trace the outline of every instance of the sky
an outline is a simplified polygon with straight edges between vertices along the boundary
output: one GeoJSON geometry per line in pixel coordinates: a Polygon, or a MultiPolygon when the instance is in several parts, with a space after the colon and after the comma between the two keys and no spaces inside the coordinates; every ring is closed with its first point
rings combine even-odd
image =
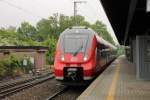
{"type": "MultiPolygon", "coordinates": [[[[0,27],[2,27],[6,28],[10,26],[14,26],[17,27],[19,26],[21,22],[26,21],[33,25],[37,25],[36,24],[39,20],[43,18],[47,18],[55,13],[60,13],[69,16],[73,16],[73,2],[76,1],[80,1],[78,0],[0,0],[0,27]]],[[[111,34],[116,44],[118,44],[118,42],[115,35],[113,30],[109,22],[102,6],[99,0],[79,0],[82,1],[86,1],[86,3],[78,4],[77,6],[78,12],[77,14],[84,16],[86,20],[90,22],[90,23],[94,23],[97,20],[101,20],[105,25],[106,23],[107,29],[111,34]]]]}

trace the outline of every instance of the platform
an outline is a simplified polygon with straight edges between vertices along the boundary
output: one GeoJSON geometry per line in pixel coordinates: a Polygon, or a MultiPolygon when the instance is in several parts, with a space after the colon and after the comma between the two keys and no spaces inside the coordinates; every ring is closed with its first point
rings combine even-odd
{"type": "Polygon", "coordinates": [[[78,100],[150,100],[150,81],[146,81],[138,80],[136,78],[135,71],[135,66],[133,66],[133,64],[126,60],[125,56],[120,56],[100,75],[99,76],[77,99],[78,100]]]}

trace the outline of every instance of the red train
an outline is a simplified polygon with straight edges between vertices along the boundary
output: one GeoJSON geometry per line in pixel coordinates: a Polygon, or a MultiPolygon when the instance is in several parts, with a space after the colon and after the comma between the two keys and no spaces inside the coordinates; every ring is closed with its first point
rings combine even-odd
{"type": "Polygon", "coordinates": [[[92,80],[95,76],[102,68],[102,67],[113,59],[114,59],[115,55],[112,55],[112,54],[115,49],[115,47],[100,37],[91,29],[84,27],[73,27],[65,30],[60,36],[57,44],[55,58],[54,67],[54,71],[56,79],[65,82],[76,82],[78,83],[82,81],[87,81],[92,80]]]}

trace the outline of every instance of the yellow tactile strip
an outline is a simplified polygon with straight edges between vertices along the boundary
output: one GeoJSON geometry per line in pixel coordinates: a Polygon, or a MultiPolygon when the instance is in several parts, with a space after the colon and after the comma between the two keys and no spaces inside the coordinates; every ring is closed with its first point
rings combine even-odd
{"type": "MultiPolygon", "coordinates": [[[[118,63],[118,59],[114,61],[101,75],[89,86],[77,100],[106,100],[106,99],[108,95],[108,91],[112,91],[115,92],[114,90],[116,89],[112,89],[110,90],[112,82],[114,78],[114,77],[118,77],[119,73],[118,75],[119,68],[119,64],[118,67],[116,66],[118,63]],[[117,70],[117,75],[115,75],[115,73],[117,70]]],[[[115,85],[113,85],[114,87],[117,82],[112,83],[115,85]]],[[[115,78],[116,82],[117,81],[116,79],[118,78],[115,78]]]]}
{"type": "Polygon", "coordinates": [[[115,72],[111,85],[111,86],[108,92],[107,99],[108,100],[114,100],[116,89],[118,78],[119,78],[120,66],[119,61],[117,65],[116,64],[115,72]]]}
{"type": "Polygon", "coordinates": [[[116,88],[116,93],[115,100],[150,100],[150,81],[146,81],[138,80],[136,78],[136,73],[135,75],[136,69],[135,65],[134,67],[133,64],[126,60],[125,58],[126,57],[122,58],[120,65],[121,63],[121,67],[120,74],[117,86],[119,88],[116,88]]]}
{"type": "Polygon", "coordinates": [[[126,60],[125,56],[121,56],[111,64],[96,80],[84,91],[78,99],[79,100],[150,100],[150,81],[148,81],[136,80],[135,72],[136,72],[135,68],[136,68],[133,64],[126,60]]]}

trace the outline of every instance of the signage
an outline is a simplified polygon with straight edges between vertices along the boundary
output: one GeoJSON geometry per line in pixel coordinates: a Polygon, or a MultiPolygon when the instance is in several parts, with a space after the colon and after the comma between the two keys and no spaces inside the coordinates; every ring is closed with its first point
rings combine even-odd
{"type": "Polygon", "coordinates": [[[146,5],[146,12],[150,12],[150,0],[147,0],[146,5]]]}

